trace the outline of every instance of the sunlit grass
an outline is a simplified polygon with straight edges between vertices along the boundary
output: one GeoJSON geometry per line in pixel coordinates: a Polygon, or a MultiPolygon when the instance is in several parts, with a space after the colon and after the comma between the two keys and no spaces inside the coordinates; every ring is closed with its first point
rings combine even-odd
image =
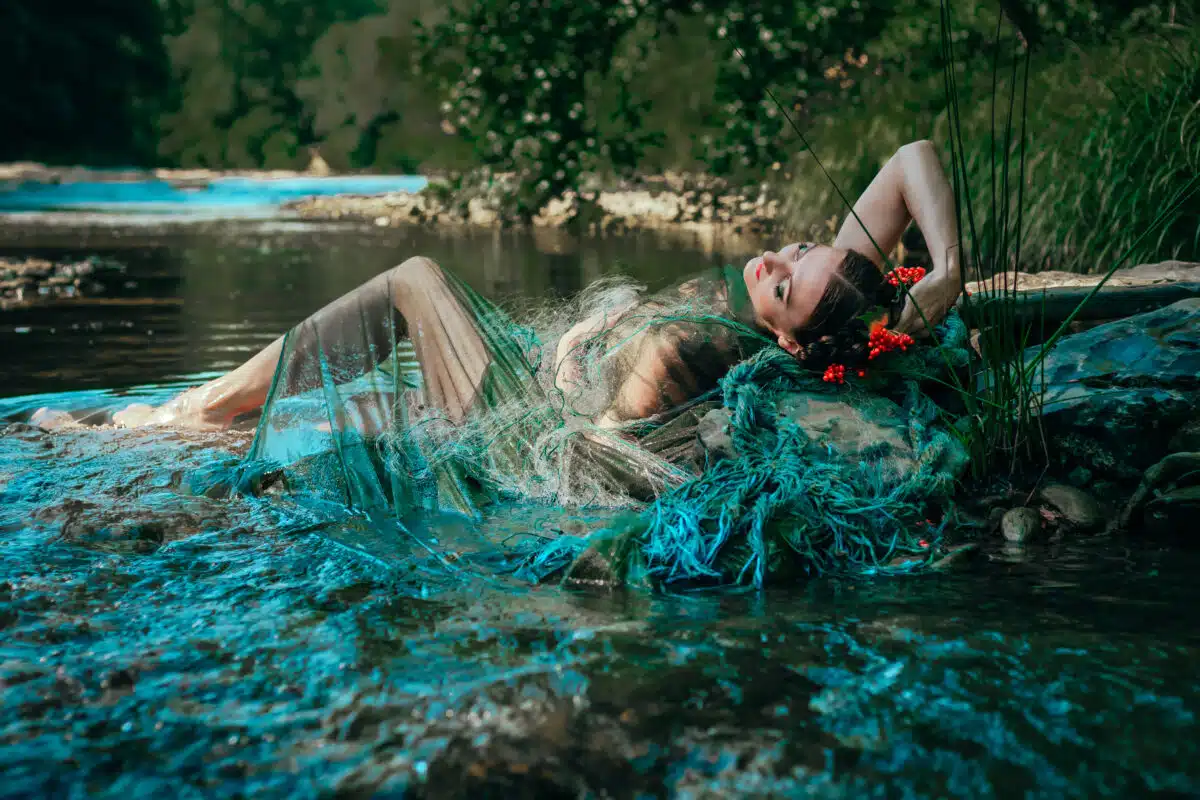
{"type": "MultiPolygon", "coordinates": [[[[943,68],[940,107],[928,122],[945,148],[954,187],[963,251],[964,279],[982,286],[981,296],[965,297],[963,311],[976,331],[978,356],[966,375],[951,375],[964,412],[954,427],[969,450],[975,479],[1043,470],[1050,462],[1041,423],[1045,360],[1076,314],[1117,269],[1134,261],[1200,256],[1200,56],[1194,48],[1180,48],[1178,43],[1200,41],[1196,34],[1155,39],[1157,49],[1140,51],[1099,78],[1083,78],[1084,59],[1038,71],[1034,55],[998,11],[987,65],[978,55],[955,53],[955,23],[951,0],[941,0],[940,23],[943,68]],[[1105,273],[1100,285],[1054,331],[1036,330],[1018,317],[1020,287],[1013,269],[1032,266],[1105,273]],[[1035,333],[1041,345],[1035,352],[1028,347],[1035,333]]],[[[835,228],[850,210],[847,196],[860,192],[890,154],[904,142],[929,135],[918,119],[892,126],[893,117],[869,106],[829,124],[859,132],[852,138],[797,132],[806,150],[794,166],[799,176],[790,209],[796,232],[835,228]]],[[[928,96],[931,88],[909,86],[909,96],[928,96]]]]}
{"type": "MultiPolygon", "coordinates": [[[[1161,204],[1200,171],[1200,28],[1179,21],[1155,34],[1144,34],[1092,49],[1042,58],[1032,54],[1028,90],[1026,167],[1024,185],[1010,184],[1010,191],[1025,190],[1021,266],[1026,269],[1052,268],[1080,272],[1103,272],[1138,239],[1162,208],[1161,204]]],[[[931,138],[941,145],[948,161],[952,129],[960,129],[965,180],[972,193],[991,193],[993,69],[991,63],[978,53],[956,53],[957,119],[952,121],[941,83],[885,76],[863,86],[861,106],[831,110],[807,134],[832,176],[847,194],[857,194],[898,146],[917,138],[931,138]]],[[[787,207],[789,227],[799,234],[833,229],[846,215],[836,193],[803,153],[793,163],[793,182],[787,207]]],[[[1194,196],[1128,254],[1130,264],[1167,259],[1200,260],[1200,197],[1194,196]]],[[[984,230],[997,225],[992,202],[976,204],[976,223],[984,230]]],[[[1010,70],[997,70],[994,91],[1011,97],[1010,70]]]]}

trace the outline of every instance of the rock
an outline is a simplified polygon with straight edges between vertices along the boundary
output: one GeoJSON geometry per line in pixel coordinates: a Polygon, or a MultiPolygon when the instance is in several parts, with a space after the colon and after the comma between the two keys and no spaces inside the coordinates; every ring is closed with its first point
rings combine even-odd
{"type": "Polygon", "coordinates": [[[1074,528],[1087,531],[1099,530],[1104,526],[1107,516],[1104,510],[1096,500],[1084,491],[1075,487],[1061,484],[1049,484],[1038,493],[1041,501],[1062,517],[1064,521],[1074,528]]]}
{"type": "Polygon", "coordinates": [[[1174,434],[1200,413],[1200,299],[1188,299],[1154,311],[1110,323],[1064,338],[1045,360],[1044,427],[1065,471],[1081,466],[1113,479],[1132,479],[1163,457],[1174,434]]]}
{"type": "Polygon", "coordinates": [[[1185,452],[1195,452],[1200,451],[1200,419],[1196,419],[1184,424],[1175,434],[1168,443],[1168,449],[1170,453],[1185,452]]]}
{"type": "Polygon", "coordinates": [[[1147,534],[1157,536],[1178,536],[1194,533],[1197,519],[1200,514],[1200,486],[1187,486],[1160,493],[1146,504],[1140,521],[1142,530],[1147,534]]]}
{"type": "Polygon", "coordinates": [[[735,457],[736,451],[730,433],[730,424],[731,413],[728,409],[718,408],[707,413],[700,421],[697,428],[697,436],[701,446],[707,454],[709,459],[713,461],[735,457]]]}
{"type": "MultiPolygon", "coordinates": [[[[835,398],[821,393],[797,392],[783,397],[776,406],[780,415],[799,426],[808,438],[814,451],[824,455],[834,452],[848,460],[877,462],[887,478],[898,478],[917,468],[917,455],[909,438],[909,414],[897,404],[885,398],[864,393],[835,398]]],[[[730,411],[722,408],[707,412],[698,425],[697,438],[710,461],[736,456],[736,449],[729,433],[730,411]]],[[[921,455],[922,459],[935,459],[934,471],[959,475],[966,464],[966,455],[956,441],[951,440],[942,447],[928,449],[921,455]]]]}
{"type": "Polygon", "coordinates": [[[823,451],[831,447],[847,458],[854,459],[866,456],[880,458],[882,463],[895,474],[911,471],[916,465],[915,453],[907,437],[908,415],[899,406],[885,398],[867,395],[858,397],[852,402],[816,394],[796,393],[783,398],[778,405],[780,413],[798,425],[812,441],[813,446],[823,451]]]}
{"type": "Polygon", "coordinates": [[[963,565],[978,552],[978,543],[972,542],[947,547],[942,555],[930,565],[933,570],[942,571],[963,565]]]}
{"type": "Polygon", "coordinates": [[[1009,510],[1001,507],[991,508],[986,518],[985,523],[986,530],[990,532],[999,529],[1003,519],[1009,510]]]}
{"type": "MultiPolygon", "coordinates": [[[[1018,291],[1038,291],[1044,289],[1067,287],[1093,287],[1103,278],[1103,274],[1083,274],[1054,270],[1046,270],[1036,273],[1009,273],[1007,279],[1002,275],[979,282],[966,283],[966,290],[974,294],[989,292],[994,282],[997,287],[1015,286],[1018,291]]],[[[1165,261],[1117,270],[1105,283],[1106,287],[1126,287],[1152,285],[1177,282],[1200,282],[1200,263],[1176,261],[1165,261]]]]}
{"type": "Polygon", "coordinates": [[[103,292],[106,288],[105,281],[116,281],[124,272],[124,267],[116,261],[95,257],[72,262],[54,262],[36,258],[17,260],[0,258],[0,310],[39,302],[45,302],[103,292]]]}
{"type": "MultiPolygon", "coordinates": [[[[1134,532],[1149,528],[1151,532],[1165,532],[1173,524],[1184,524],[1187,508],[1195,502],[1195,495],[1191,490],[1200,484],[1200,452],[1180,452],[1168,455],[1146,471],[1140,484],[1111,526],[1113,530],[1134,532]]],[[[1194,527],[1196,516],[1186,519],[1188,528],[1194,527]]]]}
{"type": "Polygon", "coordinates": [[[1008,541],[1015,543],[1027,542],[1040,534],[1041,530],[1041,516],[1035,509],[1024,507],[1011,509],[1004,514],[1001,523],[1001,528],[1004,538],[1008,541]]]}

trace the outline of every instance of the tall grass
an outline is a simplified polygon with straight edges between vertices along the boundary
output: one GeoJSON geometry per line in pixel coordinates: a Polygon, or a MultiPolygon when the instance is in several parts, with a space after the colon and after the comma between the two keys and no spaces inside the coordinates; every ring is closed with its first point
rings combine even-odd
{"type": "MultiPolygon", "coordinates": [[[[1158,214],[1162,203],[1200,171],[1200,26],[1181,22],[1152,34],[1141,34],[1090,49],[1031,55],[1027,79],[1028,105],[1023,111],[1028,133],[1024,182],[1009,184],[1010,192],[1024,191],[1023,243],[1019,266],[1027,271],[1050,268],[1079,272],[1104,272],[1115,258],[1128,251],[1158,214]]],[[[916,81],[890,76],[863,86],[861,106],[832,110],[808,133],[830,174],[849,195],[859,193],[899,145],[916,138],[934,138],[949,156],[952,132],[958,131],[964,181],[973,194],[990,193],[994,157],[993,96],[1024,92],[1009,69],[992,70],[993,64],[975,54],[955,53],[953,76],[958,96],[953,117],[944,92],[944,79],[916,81]]],[[[834,226],[846,215],[838,197],[803,153],[793,166],[794,179],[787,208],[792,229],[813,232],[834,226]]],[[[1174,258],[1200,261],[1200,197],[1194,196],[1129,253],[1131,263],[1174,258]]],[[[1000,204],[977,203],[976,222],[983,229],[999,225],[1000,204]]],[[[1016,196],[1008,198],[1010,213],[1016,196]]]]}
{"type": "Polygon", "coordinates": [[[1023,368],[1027,331],[1016,323],[1017,279],[1008,266],[1021,263],[1028,140],[1028,94],[1031,62],[1029,49],[1012,31],[1006,35],[1003,16],[997,17],[992,54],[991,91],[984,181],[972,174],[962,122],[950,0],[940,0],[940,19],[951,170],[957,220],[963,251],[963,277],[987,282],[987,301],[974,310],[968,294],[964,310],[979,329],[978,347],[982,360],[959,393],[969,413],[966,439],[976,477],[983,477],[1004,466],[1012,474],[1046,444],[1039,424],[1044,382],[1034,382],[1035,376],[1023,368]]]}
{"type": "Polygon", "coordinates": [[[962,394],[970,412],[967,441],[978,478],[1006,467],[1010,475],[1025,467],[1050,464],[1040,420],[1046,386],[1042,372],[1046,359],[1077,314],[1115,272],[1136,256],[1160,257],[1174,235],[1176,248],[1194,245],[1194,205],[1200,197],[1199,142],[1187,141],[1188,115],[1200,106],[1200,59],[1178,55],[1169,60],[1178,70],[1151,87],[1126,86],[1142,116],[1114,121],[1113,113],[1131,114],[1129,100],[1110,107],[1106,124],[1086,132],[1088,147],[1079,154],[1084,167],[1093,169],[1091,180],[1118,182],[1095,188],[1098,196],[1059,210],[1064,238],[1087,231],[1079,252],[1102,258],[1102,280],[1041,345],[1031,357],[1027,347],[1030,328],[1017,320],[1019,278],[1014,268],[1024,263],[1022,251],[1028,216],[1063,198],[1073,188],[1059,183],[1047,187],[1030,209],[1026,205],[1030,74],[1031,53],[1014,34],[1005,42],[1003,16],[997,20],[986,150],[978,138],[969,150],[959,103],[950,0],[940,0],[949,145],[960,232],[966,249],[964,279],[972,277],[985,288],[983,299],[964,296],[964,311],[978,329],[981,361],[962,394]],[[1196,98],[1180,115],[1180,97],[1196,98]],[[1104,214],[1118,216],[1117,222],[1104,218],[1104,214]]]}
{"type": "MultiPolygon", "coordinates": [[[[939,18],[943,68],[941,137],[948,151],[963,253],[964,278],[986,287],[981,296],[964,298],[964,312],[978,330],[979,360],[954,384],[967,414],[957,428],[969,449],[976,479],[1045,467],[1049,460],[1041,424],[1045,360],[1076,314],[1114,272],[1133,258],[1198,253],[1197,202],[1200,198],[1200,137],[1188,133],[1200,129],[1200,55],[1174,49],[1164,40],[1165,61],[1158,61],[1158,81],[1144,85],[1128,76],[1108,84],[1115,100],[1098,111],[1098,124],[1083,129],[1074,166],[1062,173],[1046,167],[1035,180],[1029,169],[1047,156],[1034,150],[1054,137],[1036,133],[1037,121],[1052,113],[1029,101],[1034,59],[1027,45],[997,13],[987,76],[961,69],[950,0],[939,0],[939,18]],[[1056,266],[1090,267],[1105,276],[1073,313],[1029,356],[1030,328],[1018,320],[1018,277],[1013,268],[1028,264],[1031,228],[1042,260],[1051,252],[1056,266]],[[986,80],[987,99],[964,108],[963,77],[977,87],[986,80]]],[[[849,158],[817,159],[811,140],[797,129],[813,171],[821,176],[819,206],[836,199],[842,213],[853,213],[846,194],[863,188],[877,167],[867,156],[873,146],[891,152],[903,133],[861,140],[849,158]]],[[[1059,132],[1059,148],[1075,147],[1059,132]]]]}

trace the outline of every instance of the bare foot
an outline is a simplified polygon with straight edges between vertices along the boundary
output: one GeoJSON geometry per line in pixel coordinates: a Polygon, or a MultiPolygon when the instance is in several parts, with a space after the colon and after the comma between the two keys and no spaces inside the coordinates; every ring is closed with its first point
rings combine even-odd
{"type": "Polygon", "coordinates": [[[123,427],[138,427],[147,424],[148,419],[154,414],[155,409],[147,404],[132,404],[123,410],[115,412],[112,417],[114,426],[123,427]]]}
{"type": "Polygon", "coordinates": [[[192,408],[183,395],[159,407],[153,407],[143,404],[133,404],[113,415],[113,423],[121,427],[164,426],[206,431],[223,430],[229,427],[229,420],[218,419],[192,408]]]}
{"type": "Polygon", "coordinates": [[[29,424],[47,430],[53,430],[72,427],[80,427],[79,423],[67,412],[46,407],[40,407],[30,417],[29,424]]]}

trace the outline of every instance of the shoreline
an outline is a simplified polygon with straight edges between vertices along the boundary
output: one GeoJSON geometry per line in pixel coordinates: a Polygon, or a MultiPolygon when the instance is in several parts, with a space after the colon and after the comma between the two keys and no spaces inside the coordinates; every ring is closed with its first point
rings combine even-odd
{"type": "Polygon", "coordinates": [[[478,173],[452,177],[429,176],[429,185],[418,193],[346,194],[301,198],[282,205],[307,220],[359,220],[382,227],[397,227],[405,225],[460,226],[483,228],[563,229],[580,234],[620,234],[646,231],[683,233],[708,237],[766,238],[779,232],[784,204],[766,183],[735,188],[724,181],[701,175],[667,173],[605,183],[591,176],[583,185],[549,201],[538,213],[526,219],[516,209],[517,186],[513,175],[478,173]]]}
{"type": "Polygon", "coordinates": [[[565,192],[528,220],[516,214],[514,176],[481,172],[462,175],[387,176],[364,172],[333,172],[326,170],[226,170],[155,168],[99,169],[84,167],[54,167],[32,162],[0,163],[0,194],[41,186],[59,186],[84,183],[111,184],[163,182],[176,189],[201,190],[229,178],[264,181],[323,179],[421,178],[429,182],[421,190],[315,195],[284,199],[275,207],[309,221],[356,221],[383,227],[413,225],[488,228],[566,229],[580,234],[618,234],[645,231],[697,235],[703,238],[768,238],[780,230],[784,203],[766,183],[740,187],[703,175],[667,174],[603,183],[592,177],[582,190],[565,192]]]}

